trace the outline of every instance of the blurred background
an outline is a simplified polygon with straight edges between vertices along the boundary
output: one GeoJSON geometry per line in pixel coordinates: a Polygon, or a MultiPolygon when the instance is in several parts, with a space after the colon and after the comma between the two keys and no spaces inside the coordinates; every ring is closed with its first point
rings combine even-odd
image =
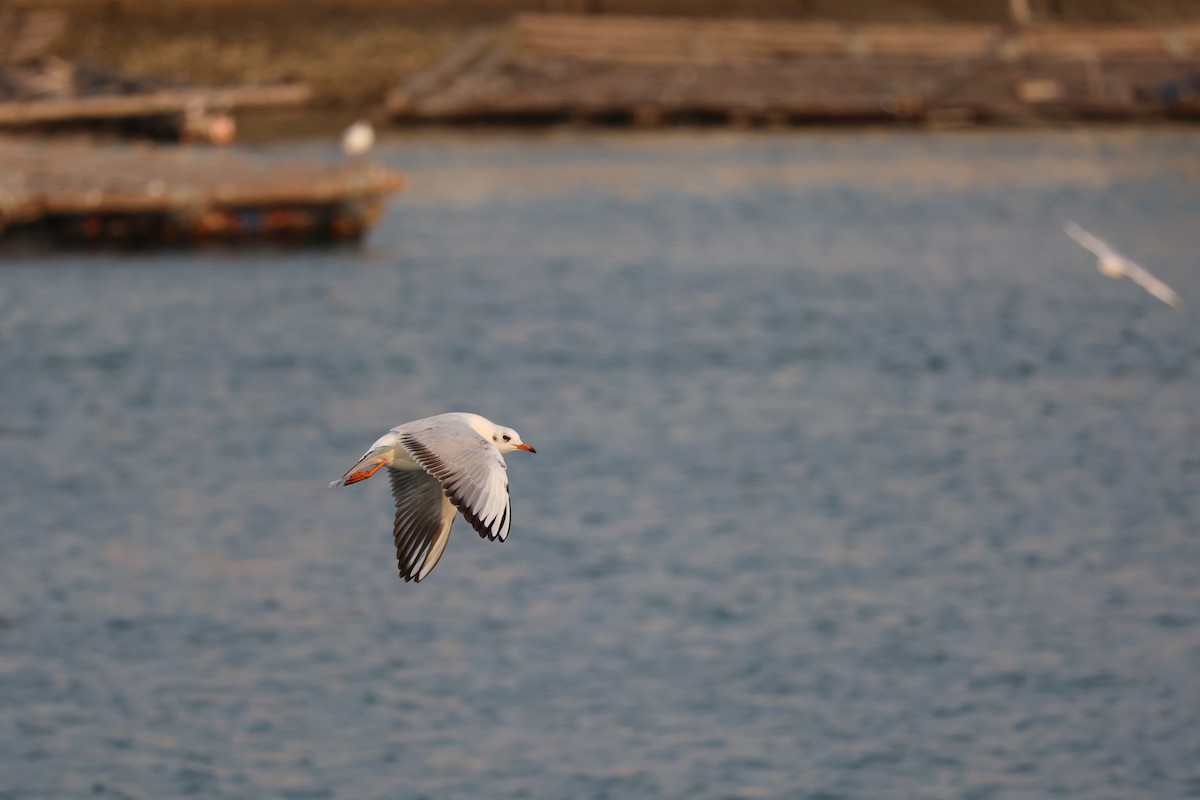
{"type": "Polygon", "coordinates": [[[0,337],[0,798],[564,798],[1103,798],[1200,796],[1200,269],[1200,135],[1194,125],[1195,3],[615,3],[229,2],[76,2],[7,7],[9,82],[0,98],[0,337]],[[485,542],[460,520],[438,568],[418,586],[397,578],[386,480],[327,488],[389,426],[447,410],[472,410],[518,430],[539,452],[509,458],[514,522],[506,543],[485,542]],[[1179,291],[1178,311],[1128,281],[1108,280],[1062,227],[1072,220],[1105,239],[1179,291]],[[368,139],[341,141],[357,119],[374,122],[368,139]],[[812,76],[855,74],[834,92],[812,76]],[[453,82],[466,61],[475,84],[453,82]]]}
{"type": "Polygon", "coordinates": [[[515,13],[530,12],[605,15],[665,15],[673,17],[910,24],[966,23],[995,24],[1011,22],[1013,7],[1027,8],[1037,21],[1062,23],[1176,25],[1194,23],[1200,11],[1195,0],[797,0],[465,0],[449,3],[432,0],[308,0],[303,3],[282,3],[277,0],[37,0],[24,5],[68,10],[76,20],[57,49],[62,56],[99,61],[141,76],[154,77],[169,75],[201,82],[220,83],[300,78],[310,83],[324,104],[369,106],[404,77],[429,66],[454,48],[464,34],[481,26],[501,24],[515,13]]]}

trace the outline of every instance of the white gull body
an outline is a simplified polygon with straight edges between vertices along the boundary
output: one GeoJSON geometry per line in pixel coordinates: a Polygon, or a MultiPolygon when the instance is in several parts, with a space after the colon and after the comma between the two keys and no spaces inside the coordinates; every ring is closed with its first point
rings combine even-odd
{"type": "Polygon", "coordinates": [[[330,486],[349,485],[368,479],[380,469],[387,467],[396,507],[393,530],[400,576],[406,581],[422,581],[434,567],[444,551],[455,516],[458,511],[482,537],[502,541],[508,536],[511,520],[507,466],[502,455],[518,450],[537,452],[510,428],[499,426],[477,414],[453,412],[401,424],[379,438],[350,470],[330,486]]]}
{"type": "Polygon", "coordinates": [[[371,149],[375,140],[374,128],[368,120],[359,120],[353,124],[344,132],[341,142],[342,149],[344,154],[351,157],[362,156],[371,149]]]}
{"type": "Polygon", "coordinates": [[[1139,285],[1153,296],[1176,309],[1181,307],[1181,299],[1175,291],[1138,264],[1122,255],[1105,242],[1073,222],[1068,222],[1064,227],[1065,231],[1082,246],[1097,256],[1097,268],[1105,276],[1115,279],[1128,278],[1139,285]]]}

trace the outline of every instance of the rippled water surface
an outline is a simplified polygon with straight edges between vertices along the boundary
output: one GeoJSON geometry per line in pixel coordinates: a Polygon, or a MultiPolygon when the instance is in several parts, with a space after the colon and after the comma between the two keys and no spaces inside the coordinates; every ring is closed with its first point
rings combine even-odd
{"type": "Polygon", "coordinates": [[[384,142],[377,157],[411,172],[412,182],[362,250],[5,257],[0,266],[0,798],[826,798],[1200,797],[1200,313],[1176,313],[1128,283],[1105,280],[1060,227],[1071,218],[1119,244],[1200,307],[1200,133],[1166,128],[955,134],[817,132],[783,135],[424,137],[384,142]],[[460,521],[440,566],[419,586],[396,578],[386,481],[326,489],[387,426],[448,409],[475,410],[518,429],[539,453],[509,457],[515,521],[507,543],[483,541],[460,521]]]}

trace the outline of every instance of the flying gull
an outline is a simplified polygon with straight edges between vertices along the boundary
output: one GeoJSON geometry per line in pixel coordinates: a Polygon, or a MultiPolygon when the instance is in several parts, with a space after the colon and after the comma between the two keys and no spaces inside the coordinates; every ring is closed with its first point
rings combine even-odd
{"type": "Polygon", "coordinates": [[[1064,227],[1066,233],[1097,256],[1097,267],[1102,274],[1113,279],[1128,278],[1139,285],[1156,298],[1176,309],[1181,308],[1181,299],[1176,292],[1145,269],[1116,251],[1108,244],[1085,230],[1073,222],[1068,222],[1064,227]]]}
{"type": "Polygon", "coordinates": [[[475,414],[454,412],[417,420],[393,428],[376,441],[350,470],[330,486],[349,485],[368,479],[385,466],[388,470],[396,507],[393,530],[400,576],[406,581],[421,581],[431,572],[445,548],[457,510],[483,538],[503,541],[508,535],[511,519],[507,468],[503,455],[518,450],[536,452],[532,446],[523,443],[518,433],[475,414]]]}

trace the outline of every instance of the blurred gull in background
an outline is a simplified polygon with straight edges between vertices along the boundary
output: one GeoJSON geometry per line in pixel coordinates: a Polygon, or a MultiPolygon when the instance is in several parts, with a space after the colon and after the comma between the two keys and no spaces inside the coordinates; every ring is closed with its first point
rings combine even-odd
{"type": "Polygon", "coordinates": [[[1086,231],[1074,222],[1068,222],[1064,227],[1065,231],[1081,245],[1096,255],[1098,260],[1097,267],[1102,274],[1113,279],[1128,278],[1139,285],[1156,298],[1177,309],[1181,307],[1181,299],[1176,292],[1145,269],[1136,263],[1123,256],[1102,240],[1086,231]]]}
{"type": "Polygon", "coordinates": [[[363,119],[356,122],[348,128],[343,135],[341,145],[344,154],[350,157],[362,156],[370,150],[374,143],[375,137],[374,129],[370,121],[363,119]]]}

